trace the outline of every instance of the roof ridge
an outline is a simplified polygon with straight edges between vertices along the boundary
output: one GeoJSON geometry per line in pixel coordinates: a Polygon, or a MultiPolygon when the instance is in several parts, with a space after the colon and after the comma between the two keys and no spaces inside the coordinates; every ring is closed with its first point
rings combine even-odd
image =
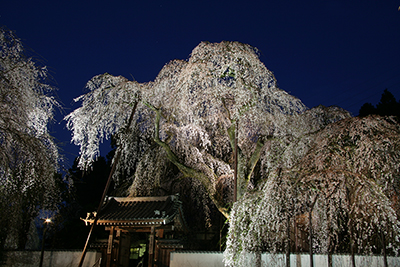
{"type": "Polygon", "coordinates": [[[152,201],[166,201],[168,198],[173,197],[171,198],[176,197],[173,195],[167,195],[169,196],[151,197],[109,197],[110,200],[112,198],[119,202],[123,202],[134,201],[138,202],[143,201],[143,202],[152,201]]]}

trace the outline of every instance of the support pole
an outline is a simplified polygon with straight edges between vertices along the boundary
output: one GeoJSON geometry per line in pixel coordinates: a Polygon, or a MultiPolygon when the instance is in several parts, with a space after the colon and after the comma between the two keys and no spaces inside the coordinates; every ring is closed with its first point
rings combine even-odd
{"type": "Polygon", "coordinates": [[[237,194],[238,188],[237,184],[238,166],[238,143],[237,139],[238,123],[236,120],[235,133],[234,150],[234,193],[233,202],[235,203],[237,200],[237,194]]]}
{"type": "Polygon", "coordinates": [[[287,238],[286,247],[286,267],[290,267],[290,262],[291,246],[290,223],[290,217],[288,213],[286,223],[286,236],[287,234],[286,240],[287,238]]]}
{"type": "Polygon", "coordinates": [[[115,171],[116,166],[119,160],[120,154],[119,150],[114,161],[113,166],[108,178],[103,194],[100,204],[99,204],[95,218],[91,226],[81,257],[78,267],[82,267],[85,257],[88,247],[91,235],[95,226],[97,223],[98,219],[98,215],[99,213],[107,193],[110,185],[112,176],[115,171]]]}
{"type": "Polygon", "coordinates": [[[313,233],[312,216],[312,212],[318,197],[318,193],[317,195],[315,195],[314,199],[309,209],[309,241],[310,259],[310,267],[314,267],[313,256],[313,233]]]}
{"type": "Polygon", "coordinates": [[[387,259],[386,244],[385,235],[383,231],[381,231],[381,237],[382,245],[383,257],[384,263],[384,267],[388,267],[387,259]]]}
{"type": "Polygon", "coordinates": [[[310,261],[310,267],[312,267],[314,266],[313,259],[313,240],[312,217],[312,210],[310,207],[309,214],[309,243],[310,261]]]}

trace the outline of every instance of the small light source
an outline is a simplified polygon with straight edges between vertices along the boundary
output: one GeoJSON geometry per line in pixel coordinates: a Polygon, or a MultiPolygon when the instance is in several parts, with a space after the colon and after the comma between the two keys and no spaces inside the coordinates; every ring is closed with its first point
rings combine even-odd
{"type": "Polygon", "coordinates": [[[52,222],[50,218],[46,218],[48,219],[45,219],[45,221],[47,224],[52,222]]]}

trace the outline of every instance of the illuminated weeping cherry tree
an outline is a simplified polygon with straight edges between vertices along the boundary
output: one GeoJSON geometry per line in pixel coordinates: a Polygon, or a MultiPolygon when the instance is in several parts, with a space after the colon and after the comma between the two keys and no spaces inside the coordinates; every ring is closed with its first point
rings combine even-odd
{"type": "Polygon", "coordinates": [[[315,206],[310,208],[318,225],[312,227],[316,233],[315,247],[321,252],[328,253],[339,250],[345,246],[340,240],[339,235],[345,233],[349,246],[346,250],[352,252],[352,261],[354,266],[354,253],[381,253],[386,256],[386,247],[396,253],[399,246],[400,229],[398,220],[399,210],[397,201],[399,188],[398,181],[400,173],[400,164],[398,160],[400,155],[399,147],[400,143],[400,126],[391,118],[386,118],[369,116],[365,118],[353,118],[344,120],[328,126],[316,136],[313,147],[294,170],[298,173],[301,180],[299,190],[303,192],[309,191],[307,198],[316,198],[315,206]]]}
{"type": "MultiPolygon", "coordinates": [[[[299,205],[298,197],[300,193],[296,189],[297,179],[281,178],[285,170],[291,170],[308,151],[312,145],[316,134],[330,124],[345,118],[349,118],[350,114],[346,111],[336,107],[328,107],[319,106],[304,112],[298,116],[292,116],[287,118],[281,131],[269,140],[268,146],[261,155],[261,174],[264,179],[255,190],[249,192],[239,201],[235,204],[231,214],[231,220],[225,257],[226,266],[244,266],[258,260],[258,266],[261,266],[260,255],[261,251],[282,252],[287,245],[288,236],[291,230],[290,221],[299,205]]],[[[304,202],[301,207],[304,212],[304,202]]]]}
{"type": "MultiPolygon", "coordinates": [[[[132,166],[132,159],[143,156],[151,145],[143,145],[143,149],[132,151],[133,139],[147,140],[151,135],[157,144],[162,147],[166,157],[186,176],[201,182],[206,192],[224,216],[229,217],[228,203],[215,188],[223,177],[233,177],[233,156],[235,135],[238,139],[238,199],[248,187],[256,165],[267,146],[269,138],[284,131],[286,117],[295,116],[305,110],[305,106],[296,98],[277,88],[274,76],[260,61],[256,50],[251,46],[235,42],[210,43],[202,42],[193,51],[188,61],[174,60],[167,64],[160,72],[155,81],[144,84],[128,81],[124,78],[105,74],[94,77],[88,84],[90,92],[78,99],[83,101],[82,106],[67,116],[68,125],[73,131],[73,141],[81,147],[80,167],[87,167],[98,154],[98,143],[105,137],[116,134],[121,155],[119,169],[132,166]],[[135,102],[139,103],[133,117],[133,121],[129,129],[125,128],[135,102]],[[132,138],[133,132],[139,136],[132,138]]],[[[146,180],[150,182],[155,178],[143,175],[150,172],[141,171],[141,175],[135,175],[132,191],[146,180]]],[[[139,163],[138,167],[154,171],[153,161],[139,163]]],[[[225,179],[228,187],[232,179],[225,179]]]]}
{"type": "Polygon", "coordinates": [[[40,208],[54,208],[59,202],[54,173],[57,171],[59,157],[58,150],[47,128],[53,117],[54,107],[59,105],[51,94],[54,88],[46,83],[48,73],[46,68],[41,66],[30,57],[28,57],[20,39],[16,37],[14,33],[4,28],[0,28],[0,209],[1,213],[0,220],[0,248],[3,243],[5,236],[9,235],[5,246],[12,248],[24,248],[27,240],[27,235],[32,219],[36,217],[40,208]]]}
{"type": "Polygon", "coordinates": [[[278,169],[255,193],[246,195],[243,201],[237,204],[231,213],[232,219],[226,253],[226,261],[228,266],[242,266],[249,260],[248,253],[260,251],[286,251],[290,253],[291,241],[290,231],[294,229],[293,224],[303,218],[303,223],[308,233],[311,259],[313,252],[329,254],[340,252],[351,252],[353,266],[355,266],[354,253],[382,253],[387,267],[386,256],[387,250],[391,253],[397,253],[400,235],[398,194],[400,132],[399,124],[390,118],[372,117],[363,118],[348,118],[332,124],[313,134],[307,145],[307,152],[296,164],[278,169]]]}
{"type": "Polygon", "coordinates": [[[88,82],[89,93],[76,99],[83,105],[67,116],[68,126],[73,132],[73,142],[81,147],[80,168],[88,168],[99,153],[99,143],[114,134],[118,147],[116,155],[120,158],[117,165],[117,173],[132,169],[132,185],[128,193],[135,195],[150,192],[150,188],[159,183],[166,171],[165,158],[178,168],[182,177],[190,177],[204,191],[225,217],[231,219],[226,254],[226,264],[233,266],[247,265],[248,253],[266,251],[290,251],[291,222],[308,215],[304,225],[309,231],[311,251],[330,253],[350,249],[356,252],[375,251],[377,233],[384,233],[386,237],[381,249],[389,248],[397,243],[398,234],[396,198],[399,150],[399,125],[378,117],[350,118],[349,113],[339,108],[317,107],[309,110],[296,98],[277,88],[274,76],[259,60],[256,50],[250,46],[236,42],[208,43],[202,42],[194,49],[188,61],[175,60],[165,65],[153,83],[139,83],[108,74],[98,75],[88,82]],[[231,189],[234,170],[233,155],[236,139],[238,146],[238,201],[230,212],[228,203],[233,199],[223,194],[218,190],[220,185],[231,189]],[[343,236],[349,240],[350,247],[346,247],[340,241],[343,236]]]}
{"type": "MultiPolygon", "coordinates": [[[[88,168],[99,153],[99,143],[114,134],[118,147],[116,155],[120,158],[117,165],[117,173],[132,169],[132,186],[127,193],[134,195],[149,193],[166,173],[166,160],[175,165],[183,177],[190,177],[203,190],[225,217],[230,218],[231,225],[226,254],[227,264],[237,266],[244,265],[249,252],[278,251],[290,246],[291,221],[308,214],[311,219],[304,225],[315,232],[309,237],[318,236],[309,244],[314,245],[310,250],[326,252],[344,250],[339,243],[339,236],[349,230],[353,250],[365,251],[369,246],[361,242],[362,231],[372,231],[372,226],[359,231],[360,225],[361,200],[375,199],[376,206],[372,206],[363,222],[372,225],[374,220],[385,213],[392,216],[386,225],[395,225],[396,220],[388,201],[392,198],[388,190],[378,190],[384,180],[376,180],[377,170],[398,170],[397,166],[388,167],[386,158],[374,158],[375,152],[366,148],[380,150],[384,143],[372,138],[368,131],[375,132],[380,128],[374,125],[376,118],[360,122],[341,109],[333,107],[327,108],[320,106],[309,110],[296,98],[277,88],[274,76],[259,60],[256,50],[250,46],[235,42],[225,42],[214,44],[203,42],[194,49],[188,61],[176,60],[167,63],[153,82],[139,83],[108,74],[98,75],[88,82],[89,92],[76,100],[82,102],[82,106],[67,116],[68,126],[73,132],[73,142],[81,147],[80,168],[88,168]],[[231,213],[228,206],[232,200],[232,183],[234,171],[233,157],[236,139],[238,146],[238,200],[231,213]],[[352,150],[345,146],[347,138],[343,131],[352,130],[349,138],[357,142],[357,149],[352,150]],[[228,196],[219,191],[221,185],[230,189],[228,196]],[[370,198],[360,198],[360,192],[370,198]],[[324,214],[329,220],[322,219],[324,214]]],[[[391,161],[395,162],[396,155],[393,151],[391,161]]],[[[396,136],[394,130],[388,138],[396,136]]],[[[382,132],[383,137],[389,132],[382,132]]]]}
{"type": "Polygon", "coordinates": [[[224,216],[229,217],[227,206],[215,188],[221,177],[228,176],[233,176],[232,158],[235,147],[235,135],[238,140],[238,199],[245,192],[253,174],[256,164],[260,158],[261,152],[267,142],[268,137],[279,131],[286,116],[294,116],[305,109],[303,105],[299,100],[276,87],[275,80],[272,74],[259,60],[257,55],[252,47],[238,43],[223,42],[219,44],[202,43],[194,49],[188,62],[177,62],[166,66],[151,86],[158,96],[162,96],[161,100],[154,100],[154,95],[150,96],[147,105],[156,113],[155,126],[155,140],[166,150],[168,159],[175,164],[185,176],[195,178],[201,182],[210,197],[224,216]],[[179,75],[175,74],[171,84],[171,67],[176,72],[176,64],[183,64],[179,75]],[[165,133],[164,142],[158,135],[165,133]],[[174,137],[169,141],[170,136],[174,137]]]}

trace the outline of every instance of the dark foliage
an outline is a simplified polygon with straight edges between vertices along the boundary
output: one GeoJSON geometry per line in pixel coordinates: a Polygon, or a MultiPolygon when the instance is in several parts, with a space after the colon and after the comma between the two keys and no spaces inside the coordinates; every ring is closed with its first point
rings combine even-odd
{"type": "Polygon", "coordinates": [[[374,114],[376,115],[385,116],[395,116],[397,121],[399,121],[400,115],[400,102],[396,101],[396,100],[393,94],[386,89],[385,89],[382,95],[379,103],[378,103],[375,108],[371,103],[366,103],[362,105],[359,111],[359,117],[363,117],[374,114]]]}
{"type": "MultiPolygon", "coordinates": [[[[51,248],[66,249],[83,249],[89,231],[89,227],[85,225],[81,218],[86,218],[86,213],[96,211],[106,184],[110,170],[110,162],[103,157],[99,157],[93,165],[91,171],[82,171],[77,166],[77,158],[69,171],[68,175],[71,181],[73,181],[72,191],[63,196],[64,204],[60,212],[54,220],[53,228],[48,235],[49,241],[45,241],[51,248]]],[[[102,235],[104,231],[98,227],[93,235],[93,239],[102,235]]],[[[112,190],[113,185],[109,186],[112,190]]]]}

